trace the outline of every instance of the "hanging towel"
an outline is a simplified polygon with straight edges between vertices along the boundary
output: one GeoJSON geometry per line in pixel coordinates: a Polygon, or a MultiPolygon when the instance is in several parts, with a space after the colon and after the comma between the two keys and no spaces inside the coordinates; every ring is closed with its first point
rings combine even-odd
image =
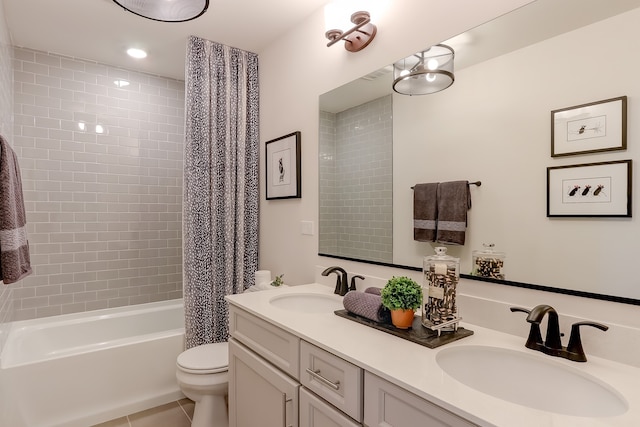
{"type": "Polygon", "coordinates": [[[471,207],[471,198],[468,181],[455,181],[449,182],[439,183],[437,193],[437,203],[438,215],[436,241],[440,243],[449,244],[464,245],[465,241],[465,234],[467,223],[467,212],[471,207]]]}
{"type": "Polygon", "coordinates": [[[415,184],[414,189],[414,241],[431,242],[435,241],[436,235],[437,205],[437,193],[438,183],[426,183],[422,184],[415,184]]]}
{"type": "Polygon", "coordinates": [[[23,198],[21,177],[16,154],[5,139],[0,134],[0,279],[6,284],[14,283],[31,273],[30,258],[26,227],[26,217],[23,198]]]}

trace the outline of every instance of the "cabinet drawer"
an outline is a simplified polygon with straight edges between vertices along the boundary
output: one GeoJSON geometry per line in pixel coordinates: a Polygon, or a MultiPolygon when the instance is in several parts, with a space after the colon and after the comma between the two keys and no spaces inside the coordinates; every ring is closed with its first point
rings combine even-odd
{"type": "Polygon", "coordinates": [[[304,388],[300,388],[299,399],[300,408],[299,410],[300,418],[299,427],[361,427],[361,424],[357,423],[304,388]]]}
{"type": "Polygon", "coordinates": [[[362,391],[363,373],[362,369],[340,358],[305,341],[301,341],[300,350],[300,382],[306,387],[328,402],[348,415],[358,422],[362,422],[362,391]]]}
{"type": "Polygon", "coordinates": [[[263,357],[277,367],[295,379],[299,379],[299,338],[245,311],[231,305],[230,310],[229,327],[230,335],[263,357]]]}
{"type": "Polygon", "coordinates": [[[364,424],[369,427],[398,427],[420,425],[434,427],[477,427],[476,425],[389,382],[366,371],[364,381],[365,394],[364,403],[364,424]]]}

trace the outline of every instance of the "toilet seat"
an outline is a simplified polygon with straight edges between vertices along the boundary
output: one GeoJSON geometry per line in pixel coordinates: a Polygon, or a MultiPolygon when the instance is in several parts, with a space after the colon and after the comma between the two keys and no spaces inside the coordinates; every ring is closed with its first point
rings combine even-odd
{"type": "Polygon", "coordinates": [[[206,344],[191,348],[181,353],[177,358],[177,364],[179,369],[184,372],[195,374],[210,374],[226,372],[228,369],[228,342],[220,342],[222,343],[206,344]]]}

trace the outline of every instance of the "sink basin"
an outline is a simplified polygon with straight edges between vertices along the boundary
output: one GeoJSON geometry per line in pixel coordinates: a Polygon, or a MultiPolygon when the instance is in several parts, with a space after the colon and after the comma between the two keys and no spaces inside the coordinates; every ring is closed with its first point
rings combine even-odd
{"type": "Polygon", "coordinates": [[[441,350],[436,356],[437,363],[445,372],[456,380],[480,392],[514,403],[536,409],[560,414],[583,417],[608,417],[624,414],[628,409],[628,405],[623,396],[614,389],[600,380],[575,368],[560,363],[546,356],[501,348],[484,346],[459,346],[441,350]]]}
{"type": "Polygon", "coordinates": [[[313,293],[298,293],[294,294],[277,295],[269,300],[270,304],[281,309],[303,313],[329,313],[343,308],[342,297],[336,295],[332,295],[313,293]]]}

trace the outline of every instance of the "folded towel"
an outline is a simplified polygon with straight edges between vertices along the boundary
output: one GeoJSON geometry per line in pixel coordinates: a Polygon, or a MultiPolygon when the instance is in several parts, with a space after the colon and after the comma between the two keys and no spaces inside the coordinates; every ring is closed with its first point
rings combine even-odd
{"type": "Polygon", "coordinates": [[[364,292],[376,295],[381,295],[381,293],[382,289],[377,287],[367,287],[364,292]]]}
{"type": "Polygon", "coordinates": [[[343,304],[346,310],[357,315],[361,316],[379,323],[390,323],[390,312],[382,305],[381,298],[379,295],[357,291],[350,291],[343,297],[343,304]]]}
{"type": "Polygon", "coordinates": [[[414,241],[431,242],[435,241],[436,234],[437,206],[437,193],[438,183],[428,183],[424,184],[415,184],[414,189],[414,241]]]}
{"type": "Polygon", "coordinates": [[[26,216],[24,204],[20,171],[16,154],[5,139],[0,134],[0,279],[6,284],[13,283],[32,273],[26,227],[26,216]]]}
{"type": "Polygon", "coordinates": [[[467,212],[471,207],[471,198],[468,181],[454,181],[450,182],[439,183],[437,193],[437,231],[435,240],[440,243],[451,244],[464,245],[465,241],[465,234],[467,223],[467,212]]]}

